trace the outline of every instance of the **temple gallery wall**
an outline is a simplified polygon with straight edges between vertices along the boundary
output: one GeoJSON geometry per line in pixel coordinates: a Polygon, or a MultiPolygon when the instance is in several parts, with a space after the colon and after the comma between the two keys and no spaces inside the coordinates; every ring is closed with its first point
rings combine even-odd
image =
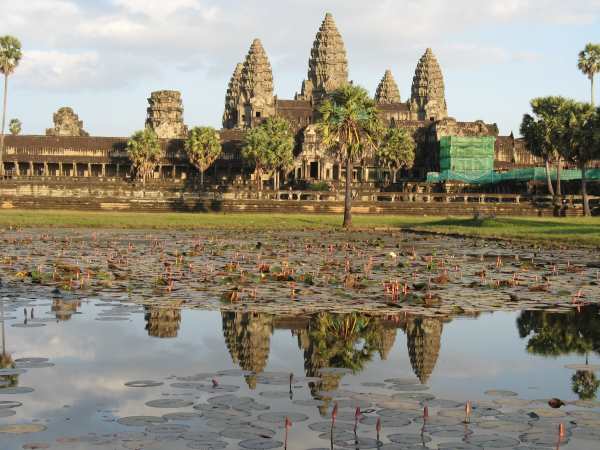
{"type": "MultiPolygon", "coordinates": [[[[281,99],[274,94],[273,73],[267,52],[259,39],[253,40],[245,57],[235,67],[226,89],[221,131],[222,155],[205,174],[212,183],[223,185],[245,185],[255,176],[240,156],[245,133],[270,117],[283,117],[291,123],[296,134],[295,160],[292,168],[281,177],[282,184],[329,182],[333,184],[342,179],[342,167],[323,150],[315,124],[319,106],[327,94],[351,81],[348,77],[348,60],[344,42],[332,15],[328,13],[320,25],[310,51],[307,73],[293,99],[281,99]]],[[[498,126],[481,121],[461,122],[449,116],[442,70],[432,50],[427,48],[417,63],[409,96],[405,101],[391,71],[385,70],[374,94],[381,117],[388,126],[405,128],[411,132],[417,144],[415,165],[412,169],[398,171],[397,179],[424,180],[427,172],[439,170],[439,142],[444,137],[492,137],[494,144],[494,169],[498,170],[539,165],[539,161],[526,150],[522,141],[511,136],[498,136],[498,126]]],[[[53,126],[47,129],[45,135],[7,136],[3,162],[6,173],[12,177],[72,177],[131,178],[131,165],[126,152],[127,137],[92,137],[84,130],[84,122],[71,107],[61,107],[53,116],[53,126]]],[[[164,90],[150,93],[145,125],[155,131],[161,140],[163,156],[155,171],[154,179],[189,180],[197,173],[187,160],[184,143],[188,128],[184,121],[183,99],[179,91],[164,90]]],[[[394,178],[387,168],[379,167],[374,160],[364,160],[354,168],[353,178],[356,182],[375,183],[394,178]]]]}

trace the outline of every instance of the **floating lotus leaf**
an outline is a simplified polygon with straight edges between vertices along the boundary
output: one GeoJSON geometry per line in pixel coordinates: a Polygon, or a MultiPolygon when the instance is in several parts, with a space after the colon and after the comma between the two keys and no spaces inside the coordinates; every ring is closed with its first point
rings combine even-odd
{"type": "Polygon", "coordinates": [[[224,441],[215,440],[217,441],[191,441],[186,444],[187,448],[202,450],[216,450],[225,449],[229,444],[224,441]]]}
{"type": "Polygon", "coordinates": [[[263,391],[259,393],[260,396],[271,399],[288,398],[290,397],[290,393],[286,391],[263,391]]]}
{"type": "Polygon", "coordinates": [[[430,426],[426,425],[424,430],[433,436],[441,438],[462,438],[470,435],[474,432],[464,425],[436,425],[430,426]]]}
{"type": "Polygon", "coordinates": [[[15,363],[18,364],[41,363],[44,363],[49,361],[49,359],[48,358],[38,357],[27,357],[25,358],[19,358],[14,360],[15,363]]]}
{"type": "Polygon", "coordinates": [[[27,324],[23,323],[20,323],[12,324],[11,327],[20,328],[39,328],[47,325],[45,323],[33,322],[28,322],[27,324]]]}
{"type": "Polygon", "coordinates": [[[389,389],[402,392],[419,392],[427,390],[429,390],[429,386],[428,386],[421,384],[405,385],[401,385],[397,384],[399,385],[390,385],[389,389]]]}
{"type": "Polygon", "coordinates": [[[50,444],[41,442],[37,442],[33,443],[29,443],[23,444],[22,448],[25,450],[31,450],[46,449],[50,448],[50,444]]]}
{"type": "Polygon", "coordinates": [[[274,423],[285,423],[285,418],[288,417],[293,423],[298,422],[302,422],[307,420],[310,418],[306,415],[301,413],[291,412],[268,412],[270,413],[265,413],[258,416],[258,419],[265,422],[274,423]]]}
{"type": "Polygon", "coordinates": [[[11,409],[0,409],[0,418],[4,418],[9,417],[16,415],[16,411],[15,411],[11,409]]]}
{"type": "Polygon", "coordinates": [[[457,408],[465,405],[464,403],[458,402],[451,400],[441,399],[437,398],[439,399],[435,399],[427,401],[422,401],[421,403],[423,406],[426,405],[432,408],[457,408]]]}
{"type": "Polygon", "coordinates": [[[469,436],[465,441],[471,444],[476,445],[482,448],[500,448],[513,447],[519,445],[520,441],[514,438],[491,434],[492,435],[481,435],[469,436]]]}
{"type": "Polygon", "coordinates": [[[341,440],[343,441],[353,439],[355,435],[353,432],[343,430],[335,429],[332,431],[326,432],[319,434],[318,438],[325,440],[329,440],[333,437],[334,440],[341,440]]]}
{"type": "Polygon", "coordinates": [[[35,389],[28,387],[9,387],[7,388],[0,388],[0,395],[15,394],[27,394],[35,391],[33,390],[35,389]]]}
{"type": "Polygon", "coordinates": [[[197,419],[203,417],[203,414],[200,412],[176,412],[172,413],[164,414],[162,417],[167,420],[174,421],[185,421],[197,419]]]}
{"type": "Polygon", "coordinates": [[[25,434],[42,432],[46,430],[46,426],[40,424],[30,423],[28,424],[0,425],[0,433],[11,434],[25,434]]]}
{"type": "Polygon", "coordinates": [[[255,439],[249,439],[239,442],[239,447],[251,450],[266,450],[276,448],[283,446],[283,442],[267,438],[259,438],[255,439]]]}
{"type": "Polygon", "coordinates": [[[486,395],[494,397],[516,397],[518,394],[515,392],[507,390],[488,390],[483,393],[486,395]]]}
{"type": "Polygon", "coordinates": [[[276,435],[275,431],[270,429],[253,425],[245,425],[243,426],[237,426],[239,427],[230,426],[226,429],[220,432],[220,435],[225,438],[232,439],[246,439],[251,437],[264,438],[271,438],[276,435]]]}
{"type": "Polygon", "coordinates": [[[4,369],[0,369],[0,377],[7,376],[17,376],[26,373],[26,370],[22,368],[8,368],[4,369]]]}
{"type": "Polygon", "coordinates": [[[438,444],[438,450],[481,450],[481,447],[476,445],[462,442],[445,442],[438,444]]]}
{"type": "Polygon", "coordinates": [[[488,430],[496,430],[501,432],[510,433],[521,433],[527,431],[531,429],[531,425],[527,423],[521,423],[499,420],[484,420],[476,422],[477,427],[488,430]]]}
{"type": "Polygon", "coordinates": [[[191,431],[181,434],[181,438],[185,440],[202,441],[216,441],[220,440],[220,434],[216,432],[202,431],[191,431]]]}
{"type": "Polygon", "coordinates": [[[125,426],[140,427],[146,427],[152,425],[166,422],[165,418],[158,416],[130,416],[126,417],[118,418],[117,423],[125,426]]]}
{"type": "MultiPolygon", "coordinates": [[[[321,433],[328,432],[332,429],[332,425],[331,421],[325,421],[319,422],[309,424],[308,427],[310,430],[321,433]]],[[[334,429],[338,430],[349,431],[353,431],[353,424],[344,422],[335,422],[334,429]]]]}
{"type": "Polygon", "coordinates": [[[178,424],[162,423],[164,424],[155,424],[151,425],[146,428],[146,432],[152,434],[166,434],[170,435],[174,434],[178,435],[186,432],[190,429],[190,425],[178,424]]]}
{"type": "Polygon", "coordinates": [[[180,399],[158,399],[156,400],[149,401],[145,403],[146,406],[156,408],[183,408],[188,407],[193,405],[194,403],[191,401],[180,399]]]}
{"type": "Polygon", "coordinates": [[[386,436],[389,440],[395,443],[402,444],[411,444],[424,445],[432,441],[431,437],[425,434],[397,433],[386,436]]]}
{"type": "Polygon", "coordinates": [[[150,380],[136,380],[134,381],[130,381],[125,383],[125,386],[130,387],[142,387],[140,388],[149,387],[154,387],[163,385],[164,383],[162,382],[150,380]]]}
{"type": "Polygon", "coordinates": [[[392,399],[397,400],[413,400],[421,402],[422,401],[429,401],[435,399],[435,396],[427,393],[415,392],[405,392],[392,395],[392,399]]]}
{"type": "Polygon", "coordinates": [[[235,369],[231,369],[227,370],[217,371],[217,375],[221,376],[240,377],[246,376],[253,375],[253,372],[251,371],[235,369]]]}
{"type": "Polygon", "coordinates": [[[358,437],[357,439],[353,438],[349,440],[340,440],[334,441],[335,445],[343,448],[364,449],[371,449],[380,447],[382,444],[382,442],[372,438],[366,437],[358,437]]]}

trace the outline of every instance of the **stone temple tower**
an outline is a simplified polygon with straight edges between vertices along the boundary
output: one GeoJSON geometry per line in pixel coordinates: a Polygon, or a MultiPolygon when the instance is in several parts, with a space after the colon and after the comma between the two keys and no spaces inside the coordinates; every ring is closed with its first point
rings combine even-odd
{"type": "Polygon", "coordinates": [[[238,128],[251,128],[259,124],[265,119],[275,115],[275,100],[273,92],[273,78],[271,65],[260,40],[256,38],[253,42],[247,55],[241,72],[240,95],[237,108],[238,114],[237,120],[238,128]]]}
{"type": "Polygon", "coordinates": [[[166,139],[180,139],[185,137],[187,133],[187,129],[183,121],[183,107],[180,92],[176,91],[163,90],[152,92],[150,98],[148,98],[149,107],[147,109],[146,127],[153,129],[159,138],[166,139]]]}
{"type": "Polygon", "coordinates": [[[399,103],[401,102],[400,93],[396,82],[389,68],[385,73],[377,88],[375,96],[375,101],[380,104],[388,104],[399,103]]]}
{"type": "Polygon", "coordinates": [[[225,110],[223,116],[223,128],[228,129],[237,127],[238,123],[238,104],[241,93],[241,88],[243,64],[242,63],[238,63],[230,80],[226,94],[225,103],[225,110]]]}
{"type": "Polygon", "coordinates": [[[348,61],[344,43],[331,14],[327,13],[318,31],[312,47],[309,63],[308,74],[307,79],[303,81],[301,93],[296,95],[296,99],[301,100],[309,100],[317,103],[328,93],[333,91],[348,82],[348,61]]]}
{"type": "Polygon", "coordinates": [[[60,107],[53,116],[54,127],[46,130],[46,135],[51,136],[90,136],[83,128],[83,121],[79,120],[78,115],[69,107],[60,107]]]}
{"type": "Polygon", "coordinates": [[[410,103],[411,119],[416,120],[439,120],[448,117],[444,83],[442,72],[437,60],[430,48],[428,48],[417,64],[412,86],[410,103]]]}

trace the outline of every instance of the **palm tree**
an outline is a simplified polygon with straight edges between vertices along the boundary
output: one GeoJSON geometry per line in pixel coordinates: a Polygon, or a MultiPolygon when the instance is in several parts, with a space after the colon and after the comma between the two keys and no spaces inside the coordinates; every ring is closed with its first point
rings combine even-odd
{"type": "Polygon", "coordinates": [[[22,129],[22,124],[20,120],[15,118],[10,120],[9,125],[9,130],[11,134],[15,136],[20,134],[22,129]]]}
{"type": "Polygon", "coordinates": [[[127,149],[128,155],[138,175],[144,184],[147,178],[152,174],[160,159],[162,153],[159,140],[155,132],[151,128],[147,128],[142,131],[136,132],[129,140],[127,144],[127,149]]]}
{"type": "Polygon", "coordinates": [[[600,386],[600,382],[592,371],[580,370],[575,373],[572,377],[572,391],[578,396],[580,400],[593,400],[596,396],[597,391],[600,386]]]}
{"type": "Polygon", "coordinates": [[[409,168],[413,166],[415,157],[415,143],[413,138],[405,129],[397,128],[390,128],[385,135],[381,143],[375,153],[377,159],[380,165],[387,166],[392,174],[392,182],[396,184],[396,175],[398,170],[403,167],[409,168]]]}
{"type": "Polygon", "coordinates": [[[4,174],[3,154],[4,152],[4,135],[7,105],[8,83],[8,77],[14,72],[22,57],[21,44],[19,40],[12,36],[7,35],[0,37],[0,71],[4,76],[4,95],[3,104],[2,123],[0,133],[0,175],[4,174]]]}
{"type": "Polygon", "coordinates": [[[595,101],[594,77],[598,73],[600,73],[600,45],[596,44],[588,43],[583,50],[579,53],[578,60],[578,67],[584,75],[585,75],[589,78],[591,85],[591,100],[590,102],[593,108],[595,101]]]}
{"type": "Polygon", "coordinates": [[[201,185],[204,186],[204,172],[214,163],[221,153],[222,150],[219,133],[212,127],[195,127],[191,129],[185,142],[185,149],[191,163],[200,171],[201,177],[201,185]]]}
{"type": "Polygon", "coordinates": [[[349,228],[353,225],[351,213],[352,203],[351,192],[353,164],[358,161],[370,155],[375,148],[381,134],[382,125],[378,115],[375,102],[364,88],[348,84],[330,93],[318,110],[321,116],[318,126],[323,138],[323,145],[341,162],[345,165],[346,172],[345,179],[345,195],[343,228],[349,228]]]}

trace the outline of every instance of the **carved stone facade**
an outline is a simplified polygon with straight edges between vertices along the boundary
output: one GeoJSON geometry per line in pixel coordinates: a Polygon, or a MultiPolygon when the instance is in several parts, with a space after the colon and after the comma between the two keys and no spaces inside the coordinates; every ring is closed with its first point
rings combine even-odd
{"type": "Polygon", "coordinates": [[[387,69],[380,83],[377,88],[375,95],[375,101],[379,104],[389,104],[400,103],[401,99],[399,89],[393,76],[391,70],[387,69]]]}
{"type": "Polygon", "coordinates": [[[348,83],[348,62],[344,43],[331,14],[327,13],[320,27],[313,44],[309,61],[308,75],[306,80],[303,81],[301,93],[296,95],[296,100],[309,100],[315,103],[319,103],[324,96],[345,84],[348,83]]]}
{"type": "Polygon", "coordinates": [[[54,127],[46,130],[46,135],[51,136],[90,136],[83,128],[83,123],[75,113],[71,107],[61,107],[53,116],[54,127]]]}
{"type": "Polygon", "coordinates": [[[153,129],[159,138],[168,139],[184,138],[187,134],[187,128],[183,121],[183,109],[181,95],[178,91],[163,90],[152,92],[148,100],[149,106],[147,109],[146,127],[153,129]]]}
{"type": "Polygon", "coordinates": [[[431,49],[429,47],[418,62],[413,81],[411,92],[410,109],[413,120],[439,120],[448,117],[445,95],[445,89],[443,77],[441,69],[431,49]]]}
{"type": "Polygon", "coordinates": [[[242,66],[237,65],[228,87],[223,123],[224,128],[232,128],[247,129],[258,125],[267,118],[275,115],[275,98],[273,92],[273,77],[271,65],[260,40],[255,38],[242,66]]]}

